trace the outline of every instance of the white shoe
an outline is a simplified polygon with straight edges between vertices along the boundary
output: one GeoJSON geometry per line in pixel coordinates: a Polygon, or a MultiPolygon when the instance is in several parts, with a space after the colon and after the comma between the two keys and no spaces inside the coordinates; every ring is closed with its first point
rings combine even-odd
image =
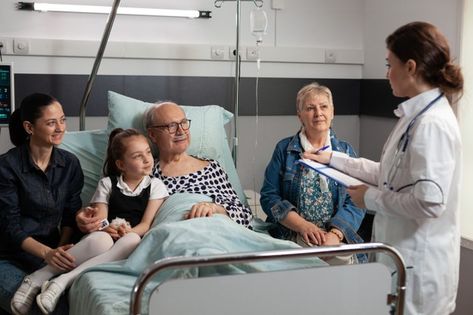
{"type": "Polygon", "coordinates": [[[34,299],[40,291],[40,285],[35,283],[27,276],[23,279],[22,283],[15,293],[12,299],[10,304],[13,314],[18,315],[23,315],[28,313],[33,303],[34,299]]]}
{"type": "Polygon", "coordinates": [[[47,281],[43,283],[41,289],[41,293],[36,297],[36,301],[40,309],[44,314],[48,314],[53,312],[60,298],[64,291],[60,286],[53,281],[47,281]]]}

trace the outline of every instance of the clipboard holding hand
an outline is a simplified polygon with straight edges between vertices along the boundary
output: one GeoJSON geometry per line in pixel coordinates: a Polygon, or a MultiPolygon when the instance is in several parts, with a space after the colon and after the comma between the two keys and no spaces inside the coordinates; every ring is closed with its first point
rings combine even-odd
{"type": "Polygon", "coordinates": [[[340,184],[345,187],[355,186],[359,185],[363,185],[372,186],[358,179],[348,175],[342,172],[327,165],[316,162],[312,160],[306,159],[301,159],[297,161],[307,166],[321,174],[327,177],[332,179],[340,184]]]}

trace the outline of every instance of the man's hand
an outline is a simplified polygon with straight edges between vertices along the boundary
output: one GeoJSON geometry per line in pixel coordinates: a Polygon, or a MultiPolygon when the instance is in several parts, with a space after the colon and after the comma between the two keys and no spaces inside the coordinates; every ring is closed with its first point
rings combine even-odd
{"type": "Polygon", "coordinates": [[[227,214],[225,209],[222,206],[215,203],[209,202],[200,202],[192,206],[191,210],[184,216],[185,219],[189,219],[203,217],[208,217],[213,216],[213,215],[218,213],[223,214],[227,214]]]}

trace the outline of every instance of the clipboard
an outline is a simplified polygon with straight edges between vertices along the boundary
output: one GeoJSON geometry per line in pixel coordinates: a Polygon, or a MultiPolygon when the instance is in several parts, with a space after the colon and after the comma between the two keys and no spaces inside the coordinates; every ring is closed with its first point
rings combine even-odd
{"type": "Polygon", "coordinates": [[[360,185],[372,186],[358,179],[348,175],[331,167],[327,165],[316,162],[312,160],[306,159],[299,159],[298,162],[303,164],[307,166],[321,174],[327,177],[332,179],[340,184],[345,187],[360,185]]]}

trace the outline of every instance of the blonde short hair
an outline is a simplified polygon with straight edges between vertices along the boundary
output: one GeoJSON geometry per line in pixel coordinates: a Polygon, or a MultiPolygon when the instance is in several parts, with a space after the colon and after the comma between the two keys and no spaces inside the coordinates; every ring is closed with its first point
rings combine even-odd
{"type": "Polygon", "coordinates": [[[296,101],[296,108],[297,112],[301,112],[303,108],[304,103],[307,97],[312,94],[318,95],[322,94],[327,96],[330,106],[334,107],[333,106],[333,101],[332,94],[329,88],[320,84],[316,82],[312,82],[312,83],[306,85],[299,90],[297,94],[296,101]]]}

